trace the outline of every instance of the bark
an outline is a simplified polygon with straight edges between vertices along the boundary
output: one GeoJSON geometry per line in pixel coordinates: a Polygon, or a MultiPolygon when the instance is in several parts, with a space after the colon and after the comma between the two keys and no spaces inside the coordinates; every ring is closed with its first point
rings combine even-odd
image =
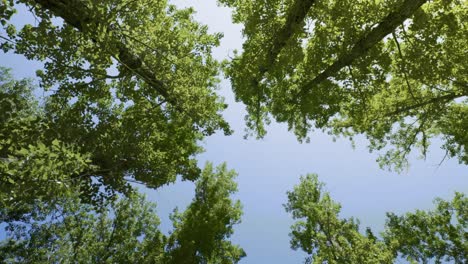
{"type": "Polygon", "coordinates": [[[362,56],[370,49],[379,42],[386,36],[391,33],[407,19],[413,15],[419,7],[423,5],[428,0],[405,0],[400,7],[386,16],[378,25],[378,26],[372,29],[366,34],[358,40],[349,52],[345,53],[336,61],[326,69],[302,87],[302,92],[308,92],[328,78],[333,76],[344,67],[349,65],[356,59],[362,56]]]}
{"type": "Polygon", "coordinates": [[[272,46],[267,57],[267,65],[264,65],[262,69],[260,70],[262,75],[263,74],[268,71],[269,66],[273,65],[278,55],[287,43],[288,41],[296,31],[298,27],[302,25],[308,12],[311,8],[315,1],[316,0],[296,0],[292,6],[288,11],[286,17],[286,21],[283,27],[279,29],[273,40],[272,46]]]}

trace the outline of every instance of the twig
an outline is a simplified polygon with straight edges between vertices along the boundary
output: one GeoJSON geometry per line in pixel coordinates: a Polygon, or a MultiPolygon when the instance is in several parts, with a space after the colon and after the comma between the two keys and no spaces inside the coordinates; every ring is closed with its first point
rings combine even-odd
{"type": "Polygon", "coordinates": [[[392,33],[392,35],[394,40],[396,44],[399,54],[400,58],[402,61],[402,67],[401,72],[402,70],[408,89],[408,90],[413,100],[419,101],[419,99],[415,97],[412,91],[412,89],[410,85],[406,71],[407,71],[406,67],[406,63],[404,62],[404,58],[402,53],[401,48],[396,35],[394,30],[392,33]]]}

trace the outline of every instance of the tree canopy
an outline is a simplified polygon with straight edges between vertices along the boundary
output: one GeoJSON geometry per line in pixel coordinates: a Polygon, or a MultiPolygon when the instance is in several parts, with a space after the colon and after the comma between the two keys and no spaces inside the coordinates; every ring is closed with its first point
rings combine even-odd
{"type": "Polygon", "coordinates": [[[44,69],[36,72],[40,79],[40,86],[48,92],[42,111],[48,127],[44,132],[47,140],[46,145],[55,140],[73,144],[81,154],[87,154],[98,170],[81,172],[97,177],[106,186],[121,191],[125,182],[122,178],[129,176],[151,187],[156,187],[175,181],[177,174],[185,179],[194,180],[201,174],[193,156],[202,150],[198,143],[205,136],[220,130],[229,135],[232,131],[221,116],[221,112],[226,106],[215,92],[218,80],[219,63],[212,58],[211,49],[218,45],[221,34],[208,34],[207,27],[193,21],[193,9],[178,9],[164,1],[18,1],[26,6],[35,16],[37,23],[18,28],[8,20],[16,6],[12,1],[2,1],[1,15],[3,28],[7,36],[2,35],[1,43],[3,51],[12,51],[32,59],[44,62],[44,69]]]}
{"type": "Polygon", "coordinates": [[[364,235],[359,232],[359,221],[353,218],[346,219],[340,218],[341,205],[333,200],[315,174],[310,174],[301,178],[300,184],[294,187],[293,191],[288,192],[288,201],[285,205],[286,211],[291,213],[296,222],[291,226],[291,247],[296,250],[301,249],[309,255],[305,263],[395,263],[397,257],[403,257],[412,263],[441,263],[447,261],[461,264],[467,262],[468,240],[466,236],[468,228],[468,197],[461,193],[456,193],[452,201],[436,200],[436,210],[427,212],[418,210],[417,212],[399,216],[393,213],[388,213],[384,232],[380,235],[384,238],[379,240],[368,227],[364,235]]]}
{"type": "Polygon", "coordinates": [[[242,213],[240,202],[231,200],[231,195],[238,190],[233,178],[237,174],[233,171],[228,171],[225,164],[213,168],[212,164],[207,164],[200,178],[197,182],[196,194],[192,202],[183,213],[175,212],[172,216],[174,228],[169,235],[164,235],[159,229],[160,220],[156,214],[155,204],[147,202],[144,196],[136,192],[111,202],[107,206],[95,207],[81,200],[77,193],[57,198],[53,201],[35,203],[29,221],[11,222],[7,225],[8,235],[6,240],[0,242],[0,262],[5,263],[165,263],[169,264],[192,263],[206,263],[210,264],[237,263],[246,255],[242,248],[228,241],[233,232],[233,225],[240,223],[240,217],[242,213]]]}
{"type": "MultiPolygon", "coordinates": [[[[0,49],[44,63],[37,73],[39,88],[29,79],[14,80],[9,69],[0,67],[0,224],[7,227],[6,239],[0,242],[0,263],[115,263],[220,264],[237,263],[247,254],[230,240],[235,226],[241,222],[242,205],[231,197],[237,192],[236,173],[223,164],[217,167],[208,162],[203,170],[197,164],[197,155],[203,151],[200,141],[216,132],[233,133],[221,115],[227,106],[217,91],[221,69],[230,78],[236,98],[247,106],[247,125],[252,133],[262,137],[271,118],[286,123],[300,141],[307,140],[310,130],[321,129],[334,136],[367,135],[370,150],[386,150],[379,160],[381,165],[400,169],[405,166],[408,154],[415,146],[425,155],[432,139],[439,137],[448,156],[457,157],[460,163],[468,164],[468,83],[467,76],[468,6],[464,0],[315,1],[311,0],[221,0],[217,2],[232,8],[234,22],[243,24],[245,41],[242,52],[237,52],[232,60],[221,63],[212,58],[212,50],[220,44],[221,33],[209,34],[207,26],[195,21],[193,8],[181,9],[165,0],[0,0],[0,49]],[[195,196],[185,210],[175,209],[170,216],[173,226],[169,233],[162,233],[155,205],[147,201],[131,183],[156,189],[179,178],[195,182],[195,196]],[[32,14],[36,23],[17,26],[11,18],[19,10],[32,14]]],[[[418,211],[400,216],[388,212],[384,231],[377,237],[369,228],[363,233],[356,218],[340,218],[341,205],[333,200],[316,175],[308,174],[287,196],[286,211],[292,214],[291,248],[306,251],[308,263],[391,263],[402,257],[412,262],[449,261],[466,263],[468,218],[468,200],[464,194],[456,193],[452,201],[437,200],[434,211],[418,211]]]]}
{"type": "Polygon", "coordinates": [[[237,99],[246,104],[248,112],[247,125],[261,137],[266,133],[264,125],[272,116],[279,122],[285,122],[301,141],[308,138],[308,132],[315,128],[324,130],[334,135],[352,136],[364,133],[370,141],[370,150],[379,150],[389,145],[393,147],[379,159],[381,165],[389,165],[399,169],[405,165],[406,157],[413,147],[418,147],[425,156],[431,138],[439,136],[443,139],[444,147],[449,157],[457,157],[461,163],[467,164],[467,99],[468,94],[467,44],[468,28],[466,22],[468,11],[467,1],[451,0],[419,1],[405,0],[383,1],[325,1],[291,0],[251,1],[219,0],[234,9],[233,20],[244,25],[243,33],[246,39],[242,53],[237,54],[227,65],[226,73],[230,79],[237,99]]]}

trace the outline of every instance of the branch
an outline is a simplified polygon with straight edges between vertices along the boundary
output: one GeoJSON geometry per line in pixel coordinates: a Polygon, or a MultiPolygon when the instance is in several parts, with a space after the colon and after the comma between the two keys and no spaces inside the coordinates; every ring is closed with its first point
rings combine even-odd
{"type": "Polygon", "coordinates": [[[104,174],[111,172],[111,169],[101,169],[103,170],[98,170],[86,172],[80,175],[74,176],[67,180],[73,181],[84,177],[89,177],[104,174]]]}
{"type": "Polygon", "coordinates": [[[449,80],[453,82],[452,83],[459,87],[463,89],[462,94],[463,95],[468,95],[468,84],[467,82],[463,82],[451,79],[449,80]]]}
{"type": "Polygon", "coordinates": [[[408,79],[406,65],[407,65],[405,61],[404,62],[404,57],[397,37],[394,31],[392,32],[392,36],[396,44],[400,58],[402,61],[402,70],[407,86],[408,90],[413,100],[419,101],[419,99],[416,99],[413,93],[408,79]]]}
{"type": "Polygon", "coordinates": [[[330,213],[331,212],[327,211],[327,229],[326,234],[328,242],[329,241],[332,248],[331,249],[332,254],[335,260],[337,260],[339,259],[336,255],[335,253],[336,247],[333,241],[333,239],[330,234],[330,213]]]}
{"type": "Polygon", "coordinates": [[[0,39],[2,39],[13,44],[16,44],[16,42],[6,37],[0,35],[0,39]]]}
{"type": "Polygon", "coordinates": [[[0,161],[11,163],[9,162],[12,162],[19,160],[16,158],[8,158],[0,157],[0,161]]]}
{"type": "Polygon", "coordinates": [[[287,11],[285,24],[278,30],[276,34],[273,34],[271,47],[266,56],[265,63],[259,65],[259,75],[256,79],[252,80],[253,84],[256,86],[258,85],[259,81],[266,72],[268,72],[275,63],[275,61],[281,51],[286,45],[299,26],[303,23],[308,12],[311,8],[315,1],[316,0],[295,0],[295,1],[289,10],[287,11]]]}
{"type": "Polygon", "coordinates": [[[112,224],[112,229],[110,237],[106,246],[105,252],[106,252],[104,256],[101,259],[101,261],[108,260],[109,258],[114,252],[110,250],[113,245],[113,243],[117,226],[116,221],[117,223],[117,216],[113,219],[112,224]]]}
{"type": "Polygon", "coordinates": [[[282,28],[279,29],[277,34],[274,35],[273,42],[270,50],[267,56],[266,65],[260,66],[260,71],[261,75],[267,72],[274,63],[277,57],[288,41],[296,31],[299,26],[303,23],[308,12],[311,8],[315,1],[316,0],[296,0],[288,11],[286,17],[286,21],[282,28]]]}
{"type": "Polygon", "coordinates": [[[432,98],[426,101],[404,107],[394,111],[385,114],[385,116],[392,116],[400,114],[417,108],[422,107],[429,104],[436,103],[440,101],[449,101],[457,98],[463,96],[463,95],[452,93],[438,97],[432,98]]]}
{"type": "Polygon", "coordinates": [[[325,233],[326,239],[328,243],[329,251],[327,251],[328,255],[332,254],[333,258],[335,261],[339,259],[338,258],[335,253],[336,247],[331,236],[329,232],[330,231],[329,212],[330,211],[326,211],[327,217],[327,228],[324,227],[324,224],[319,221],[318,224],[320,229],[325,233]]]}
{"type": "Polygon", "coordinates": [[[258,68],[259,72],[258,77],[252,79],[252,84],[257,91],[257,101],[256,110],[257,114],[256,121],[257,131],[260,131],[261,106],[261,96],[262,90],[259,89],[258,85],[264,74],[270,70],[275,63],[276,59],[281,51],[286,45],[296,31],[299,26],[303,23],[308,12],[311,8],[315,1],[316,0],[295,0],[291,8],[287,11],[285,24],[273,35],[271,47],[266,57],[265,63],[261,63],[258,68]]]}
{"type": "Polygon", "coordinates": [[[94,70],[90,68],[87,69],[72,65],[64,65],[64,67],[74,70],[83,72],[88,73],[92,75],[98,75],[103,76],[102,80],[107,79],[117,79],[123,77],[123,74],[121,73],[117,75],[109,75],[106,73],[99,72],[98,69],[94,70]]]}
{"type": "MultiPolygon", "coordinates": [[[[92,28],[96,26],[94,22],[95,18],[89,14],[89,9],[83,1],[79,0],[75,1],[59,0],[34,0],[34,2],[42,7],[42,8],[51,12],[56,16],[61,17],[65,22],[79,31],[83,32],[85,28],[92,28]]],[[[108,54],[110,55],[135,74],[141,77],[147,84],[151,86],[162,96],[168,101],[175,104],[175,100],[168,94],[168,89],[162,81],[158,79],[152,71],[146,67],[144,61],[139,56],[135,54],[122,42],[119,40],[110,38],[105,41],[116,47],[119,52],[118,54],[108,54]]],[[[91,39],[94,43],[98,42],[95,37],[91,39]]],[[[85,32],[92,35],[96,32],[85,32]]],[[[109,26],[107,31],[113,31],[109,26]]]]}
{"type": "Polygon", "coordinates": [[[124,178],[125,181],[132,183],[143,185],[143,186],[147,186],[147,184],[143,182],[140,181],[127,178],[124,178]]]}
{"type": "Polygon", "coordinates": [[[351,64],[353,61],[362,56],[370,49],[383,39],[386,36],[392,32],[407,19],[413,15],[416,10],[429,0],[405,0],[401,6],[389,14],[375,27],[357,41],[349,52],[345,53],[336,61],[313,79],[304,85],[301,89],[301,93],[308,92],[325,80],[333,76],[344,67],[351,64]]]}

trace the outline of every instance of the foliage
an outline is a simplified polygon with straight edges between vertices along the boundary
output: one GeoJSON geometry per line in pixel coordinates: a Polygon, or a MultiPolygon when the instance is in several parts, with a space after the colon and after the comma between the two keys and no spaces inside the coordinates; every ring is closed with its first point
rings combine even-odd
{"type": "MultiPolygon", "coordinates": [[[[0,49],[44,62],[44,69],[37,72],[45,98],[36,98],[31,80],[13,80],[6,69],[0,67],[0,222],[8,225],[8,238],[0,243],[0,261],[12,263],[236,263],[247,254],[230,240],[235,224],[240,223],[242,208],[240,202],[230,199],[237,189],[233,172],[222,165],[214,169],[210,163],[201,172],[194,157],[202,151],[199,141],[217,131],[232,132],[220,112],[227,107],[216,93],[220,64],[211,57],[212,48],[218,45],[222,34],[209,34],[207,27],[194,21],[192,9],[181,9],[160,0],[17,0],[0,0],[0,49]],[[195,197],[185,211],[172,213],[173,230],[168,236],[161,233],[154,205],[149,203],[128,184],[129,180],[155,188],[174,181],[179,174],[183,179],[196,181],[195,197]],[[34,15],[37,23],[19,28],[11,23],[12,16],[22,4],[34,15]]],[[[467,100],[468,90],[466,52],[468,6],[461,0],[322,1],[288,0],[251,1],[218,0],[234,9],[233,20],[245,25],[243,52],[225,64],[226,75],[231,79],[236,98],[248,105],[248,128],[262,137],[270,117],[288,124],[301,141],[307,139],[308,132],[316,128],[347,137],[364,134],[369,138],[371,151],[394,146],[379,159],[381,164],[402,168],[409,152],[416,145],[425,156],[431,138],[442,135],[446,154],[468,164],[466,123],[468,116],[467,100]]],[[[434,212],[419,211],[400,216],[390,213],[381,240],[369,229],[361,235],[358,220],[339,218],[341,206],[332,200],[315,175],[306,175],[289,195],[285,209],[298,221],[292,227],[291,246],[309,253],[308,263],[390,263],[400,256],[412,261],[445,261],[466,262],[467,197],[460,193],[450,202],[439,200],[434,212]]]]}
{"type": "Polygon", "coordinates": [[[382,166],[389,165],[401,170],[406,164],[406,157],[413,147],[418,147],[425,156],[431,138],[441,136],[445,142],[443,147],[451,158],[457,156],[461,163],[468,163],[466,128],[468,85],[466,51],[468,6],[461,0],[412,1],[408,0],[376,1],[321,1],[289,0],[249,1],[219,0],[234,9],[233,21],[244,24],[244,37],[243,52],[227,63],[226,74],[230,78],[237,99],[245,103],[248,111],[247,125],[261,137],[266,132],[263,123],[273,116],[278,122],[286,122],[300,140],[307,139],[307,133],[315,128],[326,130],[331,134],[351,137],[357,134],[365,134],[370,141],[370,150],[389,150],[378,159],[382,166]]]}
{"type": "Polygon", "coordinates": [[[323,190],[323,184],[319,182],[317,176],[313,174],[310,174],[305,177],[301,178],[301,182],[292,192],[288,192],[288,203],[285,205],[286,211],[292,214],[293,219],[297,220],[292,227],[291,238],[291,247],[296,250],[300,248],[310,256],[306,262],[313,263],[392,263],[393,257],[392,252],[388,250],[382,242],[377,240],[370,231],[366,236],[359,233],[359,222],[354,219],[340,219],[339,215],[341,206],[332,200],[329,194],[323,190]]]}
{"type": "Polygon", "coordinates": [[[104,208],[97,211],[90,205],[83,204],[77,196],[69,196],[58,200],[53,204],[41,204],[33,223],[12,223],[8,225],[9,234],[8,238],[2,242],[0,249],[3,263],[157,263],[162,256],[164,243],[163,236],[158,228],[159,220],[155,213],[154,205],[147,203],[141,195],[131,195],[126,198],[114,203],[108,208],[104,208]]]}
{"type": "Polygon", "coordinates": [[[45,122],[43,114],[32,94],[32,86],[29,80],[16,81],[11,79],[8,70],[0,68],[0,123],[0,221],[7,221],[18,220],[27,215],[35,201],[46,201],[63,196],[80,189],[83,191],[92,187],[91,178],[83,177],[79,174],[93,169],[89,159],[89,155],[77,152],[77,147],[71,144],[66,144],[60,140],[47,138],[45,133],[49,128],[49,124],[45,122]]]}
{"type": "Polygon", "coordinates": [[[341,206],[332,200],[328,192],[324,191],[324,184],[319,181],[317,175],[310,174],[301,178],[300,184],[294,187],[293,191],[288,192],[288,201],[285,205],[286,211],[291,213],[296,222],[291,226],[291,247],[296,250],[300,248],[308,254],[307,263],[393,263],[397,257],[406,257],[409,261],[421,263],[448,261],[453,261],[457,263],[465,263],[468,246],[468,240],[466,236],[468,229],[468,197],[460,193],[456,193],[454,199],[448,202],[440,199],[436,200],[436,210],[432,212],[419,211],[401,216],[389,213],[384,232],[382,234],[383,240],[379,239],[367,227],[365,236],[359,232],[359,222],[352,218],[343,220],[339,216],[341,206]]]}
{"type": "Polygon", "coordinates": [[[192,202],[182,214],[176,210],[171,216],[174,227],[174,231],[170,236],[168,240],[168,250],[171,263],[199,263],[220,264],[237,263],[241,258],[246,256],[245,252],[238,246],[225,239],[233,235],[233,225],[240,223],[242,208],[239,200],[233,202],[229,196],[237,191],[237,185],[233,180],[236,175],[235,171],[228,171],[225,164],[218,166],[214,172],[213,167],[209,162],[202,173],[201,178],[196,182],[195,196],[192,202]]]}
{"type": "Polygon", "coordinates": [[[386,230],[383,235],[386,244],[390,246],[394,252],[397,252],[408,259],[421,263],[427,263],[432,260],[436,263],[449,262],[462,263],[466,263],[467,259],[468,245],[468,197],[461,193],[456,193],[452,201],[436,200],[436,207],[434,211],[427,212],[418,210],[414,213],[408,213],[402,216],[398,216],[392,213],[387,214],[386,230]]]}
{"type": "MultiPolygon", "coordinates": [[[[4,26],[8,23],[9,20],[15,12],[14,5],[14,1],[12,0],[3,0],[1,1],[0,10],[0,23],[3,27],[4,26]]],[[[0,44],[0,48],[3,48],[3,44],[4,43],[0,44]]],[[[1,35],[0,37],[1,39],[1,35]]]]}
{"type": "MultiPolygon", "coordinates": [[[[228,135],[231,131],[220,113],[226,106],[216,93],[219,64],[211,57],[211,49],[219,44],[220,34],[208,34],[207,27],[194,21],[192,9],[179,9],[162,1],[147,0],[143,1],[62,1],[48,0],[28,1],[16,1],[25,4],[37,20],[37,24],[17,28],[8,21],[10,13],[2,10],[3,32],[1,40],[4,51],[13,51],[30,59],[44,62],[44,69],[37,72],[41,87],[47,91],[42,112],[47,124],[44,134],[48,142],[43,142],[47,147],[54,140],[74,145],[82,155],[90,155],[91,164],[98,168],[87,175],[96,177],[102,185],[112,190],[125,191],[127,187],[124,178],[128,176],[151,187],[157,187],[175,181],[177,174],[188,180],[194,180],[201,174],[194,157],[203,150],[197,143],[205,136],[222,129],[228,135]]],[[[18,6],[6,5],[8,10],[18,6]]]]}
{"type": "Polygon", "coordinates": [[[111,202],[105,207],[94,207],[83,202],[76,193],[56,200],[51,203],[37,203],[30,221],[8,223],[8,238],[0,243],[0,262],[5,263],[166,263],[170,264],[189,263],[237,263],[245,254],[241,248],[227,240],[233,232],[233,225],[240,222],[241,206],[239,201],[233,202],[230,197],[236,190],[236,185],[233,181],[236,172],[228,171],[223,163],[214,172],[211,164],[207,164],[197,184],[196,196],[185,212],[173,214],[174,229],[168,237],[162,234],[158,227],[160,222],[155,210],[155,205],[146,201],[142,195],[135,193],[111,202]]]}

